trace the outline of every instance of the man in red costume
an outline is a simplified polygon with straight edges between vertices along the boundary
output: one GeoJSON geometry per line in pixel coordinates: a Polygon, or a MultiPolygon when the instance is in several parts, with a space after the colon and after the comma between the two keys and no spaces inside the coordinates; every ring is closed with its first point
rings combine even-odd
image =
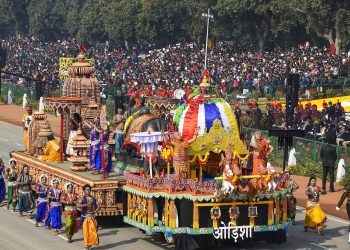
{"type": "Polygon", "coordinates": [[[273,149],[273,148],[269,143],[269,141],[264,139],[262,135],[261,131],[257,130],[254,134],[251,140],[251,141],[250,145],[253,151],[253,175],[257,175],[261,173],[261,168],[266,169],[267,165],[267,157],[272,153],[273,149]]]}

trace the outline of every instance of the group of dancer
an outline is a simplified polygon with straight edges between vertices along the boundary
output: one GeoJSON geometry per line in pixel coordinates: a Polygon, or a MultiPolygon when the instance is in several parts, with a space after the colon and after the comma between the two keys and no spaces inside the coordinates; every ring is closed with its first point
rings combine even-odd
{"type": "Polygon", "coordinates": [[[94,216],[99,209],[95,198],[91,194],[91,186],[87,184],[83,187],[84,195],[80,198],[74,191],[74,186],[71,182],[64,185],[64,190],[60,189],[60,181],[56,178],[52,179],[51,185],[47,185],[49,180],[47,174],[41,174],[39,178],[39,183],[36,183],[29,173],[29,166],[23,165],[21,173],[17,169],[17,163],[15,159],[11,158],[9,162],[11,167],[6,168],[0,157],[0,204],[5,200],[6,190],[5,178],[7,181],[7,208],[10,209],[11,205],[14,212],[18,208],[19,217],[26,213],[35,220],[35,226],[38,227],[39,223],[43,223],[48,230],[54,229],[54,235],[59,234],[63,224],[61,218],[63,212],[65,219],[65,234],[70,244],[74,235],[78,232],[79,228],[83,229],[85,249],[90,249],[94,246],[100,245],[97,230],[97,222],[94,216]],[[37,194],[37,199],[35,200],[33,190],[37,194]],[[35,217],[33,214],[36,209],[35,217]],[[79,213],[81,217],[79,220],[79,213]]]}

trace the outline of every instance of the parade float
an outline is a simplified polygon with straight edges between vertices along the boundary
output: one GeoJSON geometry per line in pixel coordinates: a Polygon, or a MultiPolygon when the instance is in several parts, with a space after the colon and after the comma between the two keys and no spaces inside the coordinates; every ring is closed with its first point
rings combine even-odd
{"type": "Polygon", "coordinates": [[[148,171],[125,171],[126,184],[123,188],[127,195],[127,209],[124,222],[139,228],[148,233],[162,233],[168,242],[175,242],[176,248],[190,249],[206,245],[218,240],[225,240],[234,243],[264,240],[270,243],[281,243],[285,241],[289,223],[287,215],[287,196],[292,192],[283,182],[282,174],[277,174],[273,168],[266,170],[266,166],[260,166],[262,170],[258,175],[243,175],[244,168],[250,155],[246,145],[241,141],[237,122],[231,108],[227,102],[216,95],[204,78],[202,83],[186,101],[177,109],[174,119],[179,133],[154,131],[150,130],[131,134],[131,141],[138,142],[142,156],[149,164],[148,171]],[[152,169],[158,168],[152,164],[151,156],[162,144],[159,157],[168,163],[163,167],[158,167],[159,175],[152,174],[152,169]]]}
{"type": "Polygon", "coordinates": [[[101,123],[106,123],[106,115],[100,103],[100,85],[95,76],[95,69],[90,62],[86,62],[84,54],[80,54],[75,60],[63,60],[67,75],[63,87],[63,97],[49,98],[44,99],[45,108],[53,110],[60,115],[60,131],[59,142],[52,151],[58,150],[52,153],[58,155],[58,161],[51,161],[50,156],[43,156],[48,144],[49,135],[53,136],[49,123],[46,118],[46,114],[42,112],[34,112],[31,118],[28,129],[23,132],[29,136],[28,144],[23,151],[14,151],[9,155],[17,161],[17,167],[21,170],[24,164],[30,166],[30,173],[38,184],[39,182],[39,176],[43,174],[47,175],[49,184],[55,177],[59,180],[62,188],[69,182],[74,184],[75,192],[79,195],[83,195],[83,186],[89,184],[92,188],[92,192],[101,208],[96,216],[114,216],[123,214],[123,193],[121,188],[125,183],[125,177],[119,176],[115,173],[110,173],[108,177],[104,178],[100,175],[93,175],[89,170],[89,148],[91,148],[91,142],[89,137],[91,130],[91,124],[97,120],[101,123]],[[81,117],[81,121],[76,121],[74,117],[81,117]],[[70,153],[66,148],[70,147],[70,153]]]}
{"type": "Polygon", "coordinates": [[[148,107],[139,107],[127,118],[122,111],[115,116],[123,123],[121,131],[123,135],[122,150],[117,154],[112,170],[108,176],[95,175],[86,169],[90,169],[88,155],[94,150],[95,142],[102,139],[101,145],[106,145],[107,150],[101,148],[102,158],[112,149],[114,131],[108,130],[107,123],[107,113],[100,102],[97,89],[98,83],[93,66],[85,62],[84,55],[79,55],[76,62],[68,69],[68,76],[64,83],[62,97],[44,99],[45,106],[60,113],[60,138],[52,149],[59,154],[56,162],[50,162],[50,155],[44,155],[53,136],[45,113],[37,112],[33,114],[27,130],[29,141],[24,151],[11,152],[10,156],[16,160],[20,169],[26,163],[30,168],[30,173],[38,183],[40,174],[46,174],[50,181],[55,178],[59,179],[62,187],[69,182],[74,183],[76,194],[83,194],[82,187],[86,184],[92,185],[92,192],[101,208],[97,215],[102,216],[124,215],[124,222],[139,228],[150,234],[161,233],[168,242],[175,242],[176,247],[185,249],[208,244],[208,240],[215,241],[224,240],[236,243],[263,240],[272,243],[280,243],[285,241],[289,222],[287,212],[287,200],[292,190],[284,183],[282,174],[276,173],[273,168],[267,169],[266,162],[258,167],[263,170],[255,175],[249,174],[245,166],[251,154],[246,144],[240,139],[239,126],[230,106],[226,101],[218,96],[205,76],[200,86],[195,87],[193,93],[177,108],[171,125],[168,120],[152,115],[148,107]],[[97,137],[91,128],[98,125],[110,135],[97,137]]]}

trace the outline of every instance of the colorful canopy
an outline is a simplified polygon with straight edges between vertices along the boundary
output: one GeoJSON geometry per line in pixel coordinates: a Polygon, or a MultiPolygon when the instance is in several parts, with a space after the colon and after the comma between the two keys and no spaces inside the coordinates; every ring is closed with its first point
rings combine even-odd
{"type": "Polygon", "coordinates": [[[231,130],[233,135],[239,137],[239,131],[236,119],[229,104],[225,100],[214,95],[198,95],[190,99],[189,99],[177,109],[174,119],[175,124],[176,124],[183,139],[187,140],[191,139],[194,135],[194,130],[199,126],[199,136],[207,133],[212,126],[215,119],[220,120],[222,126],[227,130],[231,130]]]}

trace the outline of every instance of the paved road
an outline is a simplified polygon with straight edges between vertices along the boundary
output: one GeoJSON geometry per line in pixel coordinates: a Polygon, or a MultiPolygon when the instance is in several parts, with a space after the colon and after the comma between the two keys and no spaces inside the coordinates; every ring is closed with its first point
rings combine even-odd
{"type": "MultiPolygon", "coordinates": [[[[64,235],[54,236],[52,232],[41,227],[35,228],[32,221],[26,218],[22,218],[3,208],[0,208],[0,250],[20,250],[24,249],[29,250],[53,250],[64,249],[69,250],[82,249],[83,243],[81,230],[75,238],[77,240],[71,244],[67,244],[64,235]]],[[[297,225],[290,228],[287,243],[280,246],[262,244],[258,244],[249,249],[350,249],[347,243],[348,237],[348,222],[338,218],[330,216],[327,225],[324,236],[319,236],[311,231],[307,233],[303,233],[303,222],[305,211],[301,207],[297,214],[297,225]]],[[[130,227],[123,226],[114,228],[103,228],[99,231],[100,237],[100,247],[94,249],[125,249],[136,250],[147,249],[151,250],[162,249],[172,249],[172,246],[163,243],[159,237],[148,236],[142,233],[138,229],[130,227]]],[[[0,155],[7,161],[9,152],[13,150],[18,150],[22,149],[22,132],[21,128],[5,123],[0,122],[0,155]]],[[[223,248],[227,250],[233,248],[223,248]]]]}
{"type": "Polygon", "coordinates": [[[6,165],[7,163],[8,165],[9,156],[9,152],[13,151],[14,150],[23,150],[23,129],[20,127],[9,124],[8,123],[0,122],[0,155],[3,159],[6,165]]]}

